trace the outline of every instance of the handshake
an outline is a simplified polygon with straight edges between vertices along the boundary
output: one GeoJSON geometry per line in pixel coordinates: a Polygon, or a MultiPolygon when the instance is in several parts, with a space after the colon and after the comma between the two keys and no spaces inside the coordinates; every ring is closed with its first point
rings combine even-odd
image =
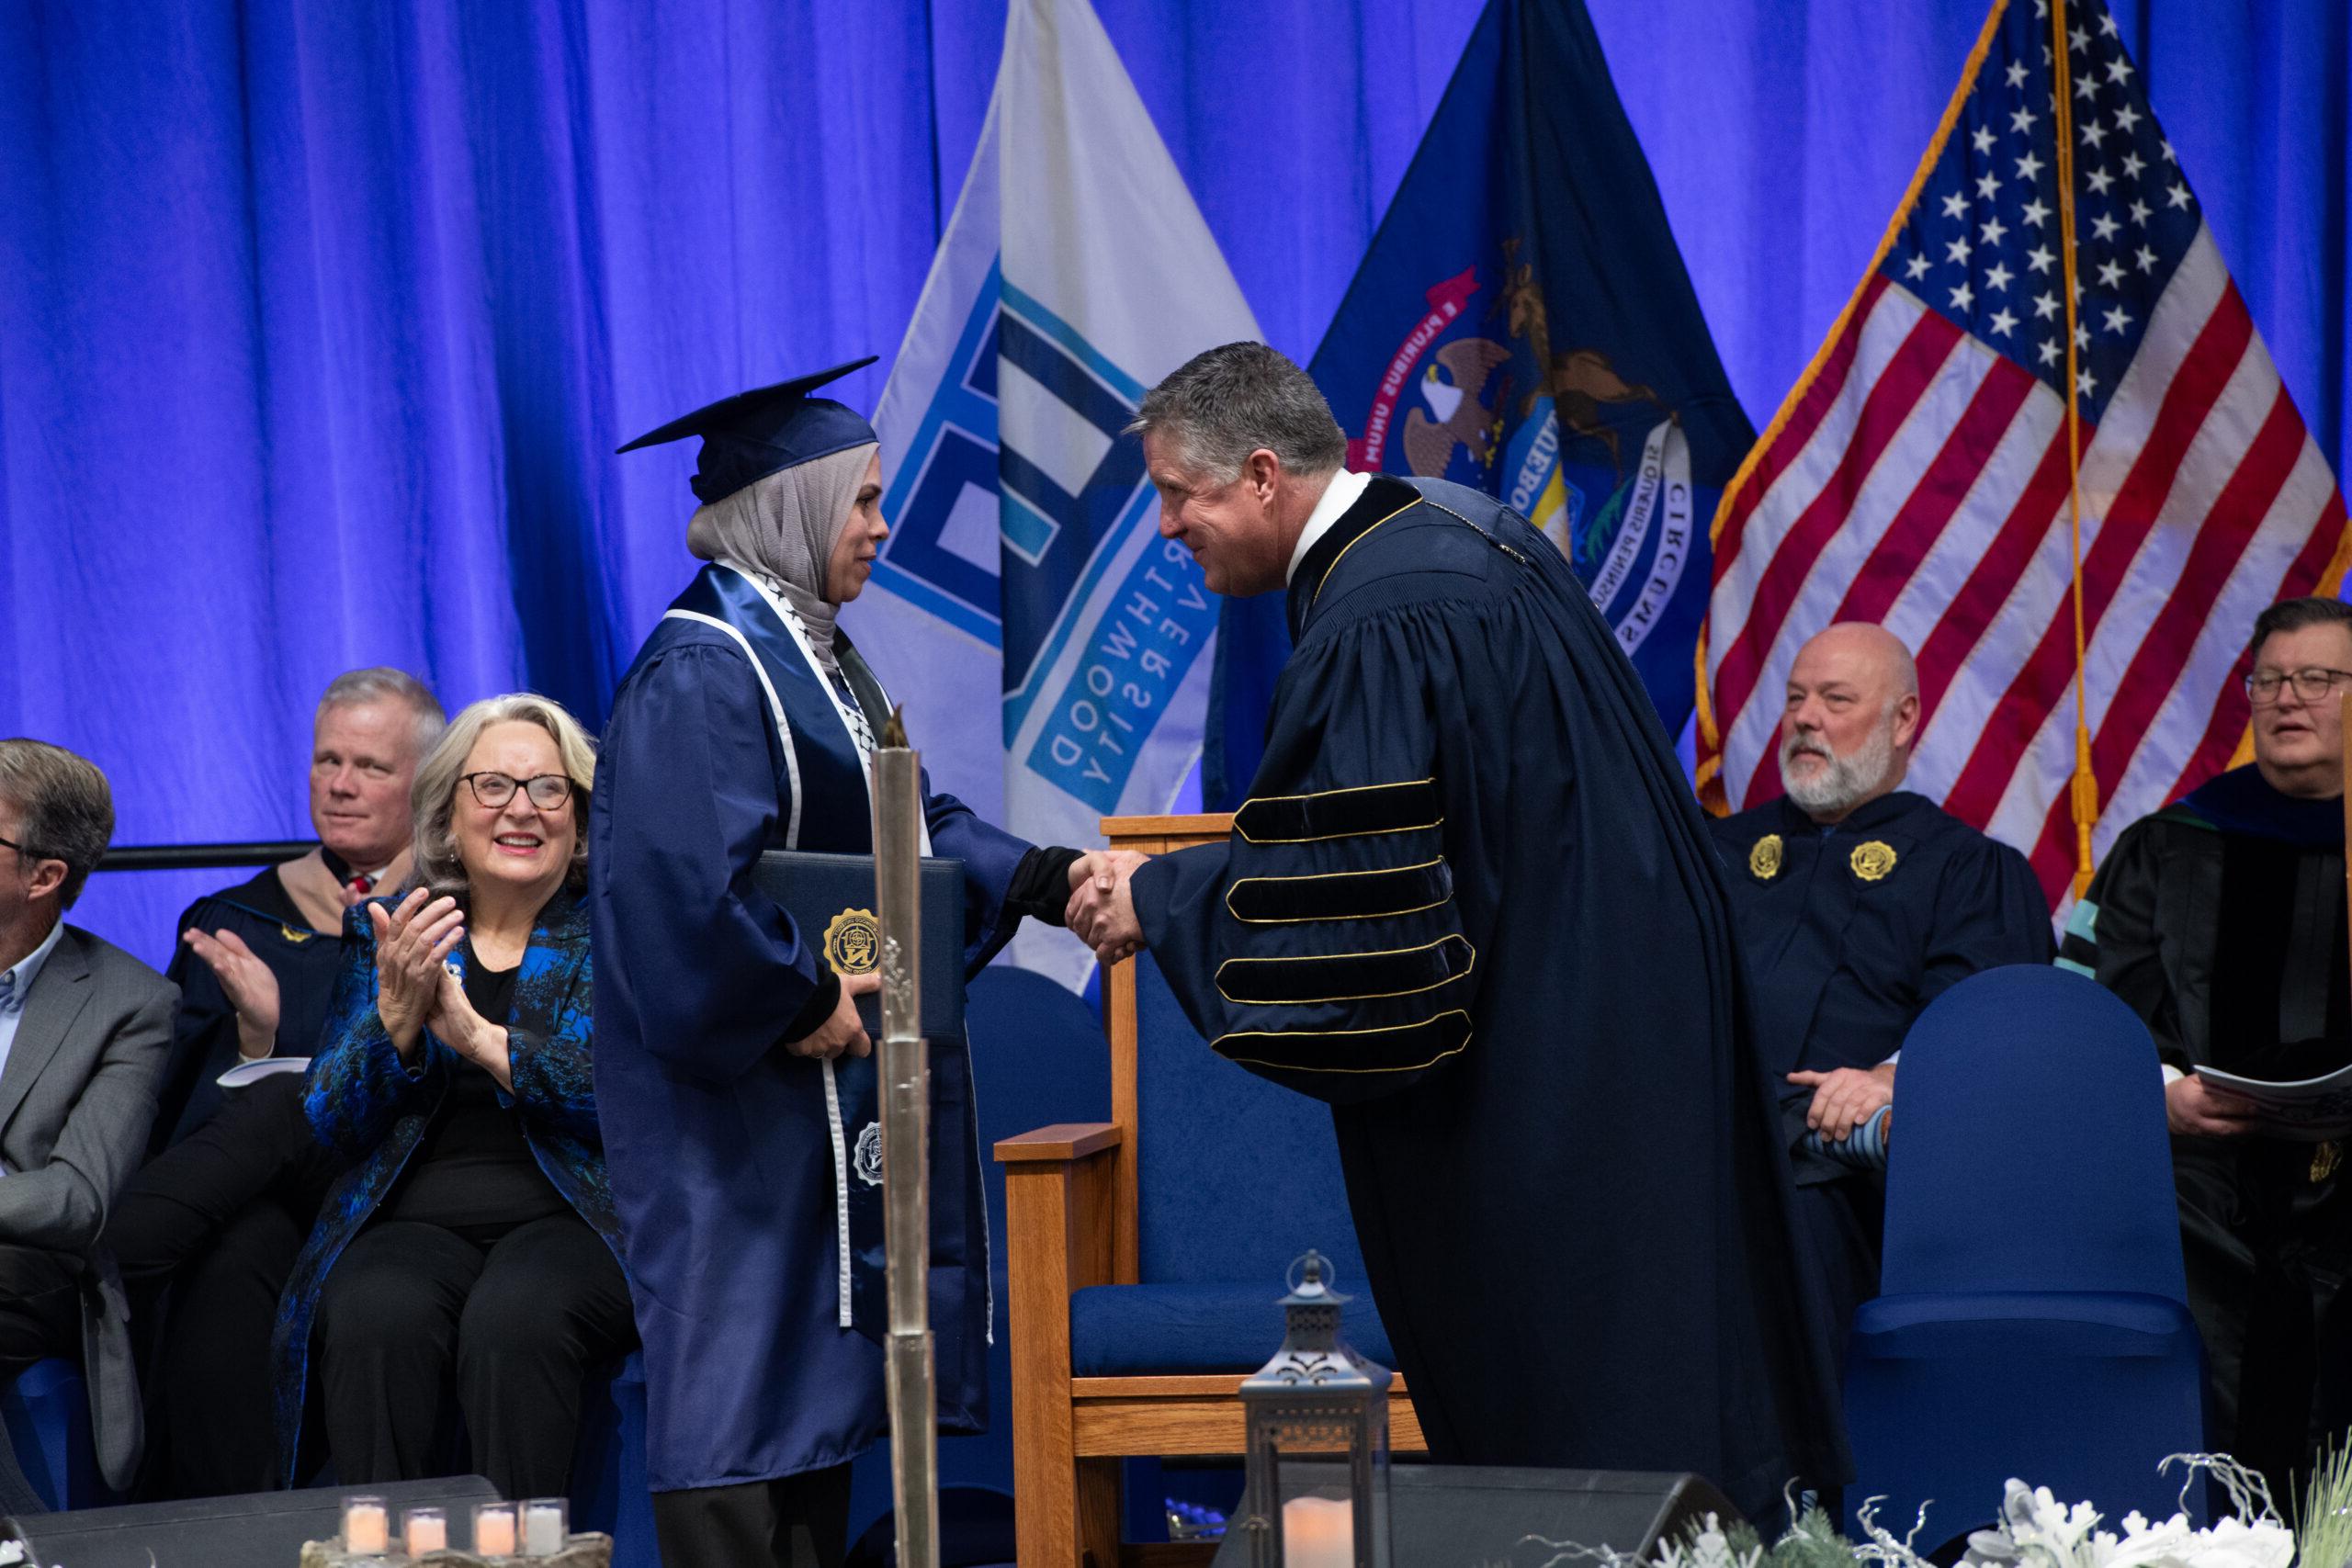
{"type": "Polygon", "coordinates": [[[1069,867],[1070,896],[1064,914],[1067,927],[1095,951],[1099,961],[1108,966],[1129,957],[1142,946],[1142,934],[1134,907],[1130,884],[1133,873],[1149,858],[1136,852],[1102,850],[1083,854],[1069,867]]]}

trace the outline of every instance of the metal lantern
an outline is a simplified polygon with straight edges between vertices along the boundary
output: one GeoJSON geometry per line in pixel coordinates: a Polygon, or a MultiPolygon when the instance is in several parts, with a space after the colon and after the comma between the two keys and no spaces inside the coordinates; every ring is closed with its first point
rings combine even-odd
{"type": "Polygon", "coordinates": [[[1340,1338],[1341,1307],[1350,1298],[1332,1291],[1329,1260],[1311,1250],[1292,1264],[1290,1292],[1279,1302],[1286,1315],[1286,1337],[1275,1358],[1239,1386],[1247,1420],[1246,1493],[1235,1528],[1248,1536],[1251,1568],[1387,1568],[1389,1562],[1388,1392],[1392,1371],[1358,1356],[1340,1338]]]}

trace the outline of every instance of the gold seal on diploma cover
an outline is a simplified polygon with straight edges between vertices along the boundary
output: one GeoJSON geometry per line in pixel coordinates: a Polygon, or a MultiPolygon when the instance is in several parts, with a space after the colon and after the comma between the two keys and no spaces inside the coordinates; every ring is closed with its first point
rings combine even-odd
{"type": "Polygon", "coordinates": [[[879,945],[878,921],[874,912],[857,908],[842,911],[829,923],[824,935],[824,950],[828,962],[838,975],[857,975],[874,972],[877,964],[879,945]]]}
{"type": "Polygon", "coordinates": [[[1897,863],[1897,855],[1891,846],[1880,840],[1871,840],[1859,845],[1849,856],[1850,868],[1857,878],[1868,883],[1882,880],[1891,873],[1897,863]]]}
{"type": "Polygon", "coordinates": [[[1747,864],[1751,874],[1760,880],[1770,880],[1778,875],[1783,863],[1783,841],[1779,834],[1768,834],[1755,842],[1750,851],[1747,864]]]}

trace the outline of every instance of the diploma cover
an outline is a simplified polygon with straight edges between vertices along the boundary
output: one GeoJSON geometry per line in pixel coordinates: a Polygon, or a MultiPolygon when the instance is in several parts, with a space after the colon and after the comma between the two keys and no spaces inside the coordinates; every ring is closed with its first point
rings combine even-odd
{"type": "MultiPolygon", "coordinates": [[[[836,1175],[836,1216],[847,1307],[843,1322],[880,1344],[887,1332],[879,1080],[876,1056],[844,1056],[826,1066],[836,1175]]],[[[874,860],[871,856],[772,850],[763,854],[753,874],[757,887],[793,918],[802,939],[840,975],[875,972],[880,962],[874,860]]],[[[931,1052],[964,1050],[965,971],[964,868],[961,860],[924,858],[920,869],[922,1032],[931,1052]]],[[[879,995],[858,998],[859,1012],[869,1034],[879,1037],[879,995]]]]}

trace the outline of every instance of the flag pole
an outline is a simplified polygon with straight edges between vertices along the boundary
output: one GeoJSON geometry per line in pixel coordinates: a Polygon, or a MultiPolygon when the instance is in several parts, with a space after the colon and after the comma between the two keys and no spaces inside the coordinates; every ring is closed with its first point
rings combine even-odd
{"type": "Polygon", "coordinates": [[[2070,786],[2076,844],[2073,892],[2078,899],[2086,894],[2094,870],[2092,834],[2100,808],[2098,786],[2093,764],[2086,694],[2086,662],[2077,351],[2077,302],[2070,69],[2065,0],[2050,0],[2058,200],[2065,331],[2064,368],[2072,578],[2072,612],[2075,657],[2075,765],[2070,786]]]}

